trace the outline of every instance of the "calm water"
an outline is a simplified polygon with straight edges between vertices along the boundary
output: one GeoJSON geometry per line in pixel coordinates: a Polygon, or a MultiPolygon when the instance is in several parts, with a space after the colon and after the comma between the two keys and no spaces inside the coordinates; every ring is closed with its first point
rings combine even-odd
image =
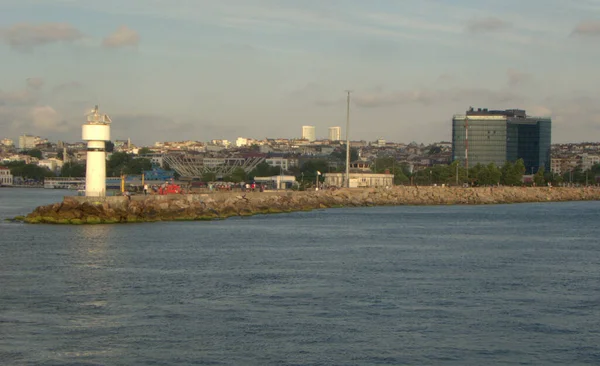
{"type": "MultiPolygon", "coordinates": [[[[4,365],[169,365],[197,364],[216,365],[505,365],[600,365],[600,202],[485,206],[401,207],[335,209],[208,222],[83,226],[48,226],[0,222],[0,363],[4,365]]],[[[30,212],[36,205],[58,201],[65,191],[17,189],[0,189],[0,218],[30,212]]]]}

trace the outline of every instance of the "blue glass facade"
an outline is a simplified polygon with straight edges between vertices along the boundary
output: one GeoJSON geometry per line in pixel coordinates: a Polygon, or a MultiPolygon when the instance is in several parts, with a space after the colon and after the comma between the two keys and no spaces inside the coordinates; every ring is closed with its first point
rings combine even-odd
{"type": "Polygon", "coordinates": [[[551,118],[539,118],[526,116],[523,110],[490,111],[486,110],[479,110],[475,111],[471,109],[464,115],[454,117],[452,123],[452,133],[453,161],[458,160],[464,164],[467,155],[465,151],[468,145],[468,154],[469,168],[479,163],[486,165],[493,162],[500,167],[506,161],[514,162],[519,159],[523,159],[528,173],[535,172],[542,166],[548,172],[550,168],[551,122],[551,118]]]}

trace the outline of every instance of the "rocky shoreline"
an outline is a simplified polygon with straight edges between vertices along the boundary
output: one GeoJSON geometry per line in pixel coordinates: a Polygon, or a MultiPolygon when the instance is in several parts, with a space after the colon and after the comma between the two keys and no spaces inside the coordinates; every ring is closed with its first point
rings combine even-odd
{"type": "Polygon", "coordinates": [[[258,214],[279,213],[337,207],[351,207],[397,205],[455,205],[504,204],[513,203],[600,200],[600,187],[572,188],[493,187],[477,188],[433,187],[409,187],[399,186],[385,189],[341,189],[329,191],[242,192],[195,194],[134,196],[130,198],[118,196],[101,198],[66,196],[62,202],[38,207],[31,213],[24,217],[14,219],[28,223],[81,224],[134,223],[138,222],[212,220],[223,219],[234,216],[250,216],[258,214]]]}

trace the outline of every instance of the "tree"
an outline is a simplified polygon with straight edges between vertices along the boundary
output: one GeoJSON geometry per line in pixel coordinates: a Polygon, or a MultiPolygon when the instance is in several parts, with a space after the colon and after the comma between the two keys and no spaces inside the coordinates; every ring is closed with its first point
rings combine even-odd
{"type": "Polygon", "coordinates": [[[123,170],[125,174],[131,174],[133,175],[140,174],[144,171],[152,169],[152,164],[150,159],[144,158],[134,158],[128,162],[123,170]]]}
{"type": "Polygon", "coordinates": [[[110,157],[107,162],[106,172],[107,176],[115,177],[124,174],[139,175],[143,171],[152,169],[152,164],[149,158],[136,158],[124,152],[115,152],[110,157]]]}
{"type": "Polygon", "coordinates": [[[246,177],[246,173],[243,168],[239,167],[238,167],[233,170],[233,171],[229,177],[228,181],[230,181],[236,183],[242,182],[246,181],[247,175],[246,177]]]}
{"type": "Polygon", "coordinates": [[[433,155],[442,153],[441,152],[441,147],[437,146],[431,146],[428,152],[428,155],[433,155]]]}
{"type": "Polygon", "coordinates": [[[519,177],[519,180],[521,180],[523,175],[527,172],[526,171],[525,165],[523,159],[519,159],[515,162],[514,167],[514,174],[519,177]]]}
{"type": "Polygon", "coordinates": [[[105,148],[106,152],[113,152],[114,150],[114,143],[111,141],[106,141],[105,144],[105,148]]]}
{"type": "Polygon", "coordinates": [[[500,183],[502,175],[502,173],[498,167],[495,163],[491,163],[487,166],[489,173],[490,180],[489,183],[491,185],[496,185],[500,183]]]}
{"type": "Polygon", "coordinates": [[[61,170],[60,176],[63,177],[85,177],[86,175],[86,165],[82,164],[73,163],[69,162],[69,163],[64,164],[61,170]]]}
{"type": "Polygon", "coordinates": [[[146,155],[152,153],[152,151],[147,147],[142,147],[142,148],[138,150],[138,155],[146,155]]]}
{"type": "Polygon", "coordinates": [[[207,172],[202,175],[202,180],[205,182],[209,182],[216,181],[216,174],[212,172],[207,172]]]}
{"type": "Polygon", "coordinates": [[[545,171],[544,167],[540,167],[537,172],[534,176],[534,182],[536,186],[543,186],[545,182],[545,176],[544,178],[545,171]]]}
{"type": "Polygon", "coordinates": [[[502,184],[510,186],[514,186],[521,185],[522,183],[523,174],[525,173],[525,168],[523,160],[519,158],[514,164],[508,161],[507,160],[501,169],[501,180],[502,184]]]}
{"type": "Polygon", "coordinates": [[[38,159],[42,159],[42,154],[41,150],[37,149],[31,149],[23,152],[23,154],[28,155],[32,157],[34,157],[38,159]]]}
{"type": "Polygon", "coordinates": [[[131,156],[124,152],[114,152],[109,158],[107,162],[107,167],[106,172],[107,176],[119,176],[124,173],[124,169],[127,164],[132,160],[131,156]]]}
{"type": "MultiPolygon", "coordinates": [[[[332,158],[339,161],[344,162],[346,161],[346,149],[345,145],[330,154],[331,158],[332,158]]],[[[351,162],[356,161],[359,159],[358,150],[357,148],[352,148],[351,146],[350,153],[350,160],[351,162]]]]}
{"type": "Polygon", "coordinates": [[[263,162],[257,165],[254,170],[253,170],[248,174],[248,178],[251,180],[258,176],[258,177],[262,177],[278,175],[280,174],[280,168],[271,166],[265,162],[263,160],[263,162]]]}
{"type": "Polygon", "coordinates": [[[56,175],[54,173],[47,169],[34,164],[27,164],[22,161],[17,162],[11,162],[5,165],[10,169],[12,175],[16,177],[20,176],[26,179],[32,179],[38,181],[42,181],[46,177],[53,177],[56,175]]]}
{"type": "Polygon", "coordinates": [[[470,176],[474,178],[474,183],[478,185],[495,185],[499,183],[502,177],[502,173],[494,163],[491,163],[487,165],[478,164],[470,170],[470,176]]]}

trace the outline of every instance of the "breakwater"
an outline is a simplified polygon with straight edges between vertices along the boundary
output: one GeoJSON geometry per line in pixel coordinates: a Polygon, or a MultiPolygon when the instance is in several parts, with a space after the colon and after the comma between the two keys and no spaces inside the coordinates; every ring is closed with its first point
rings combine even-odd
{"type": "Polygon", "coordinates": [[[345,189],[318,191],[250,192],[244,193],[237,192],[225,193],[136,196],[130,198],[121,196],[105,197],[82,197],[66,196],[61,202],[36,208],[33,212],[24,217],[15,218],[28,223],[75,224],[126,223],[185,220],[213,220],[236,216],[248,216],[259,214],[279,213],[335,207],[349,207],[395,205],[505,204],[510,203],[600,200],[600,188],[595,187],[575,188],[489,187],[479,188],[431,187],[409,187],[400,186],[391,188],[345,189]]]}

